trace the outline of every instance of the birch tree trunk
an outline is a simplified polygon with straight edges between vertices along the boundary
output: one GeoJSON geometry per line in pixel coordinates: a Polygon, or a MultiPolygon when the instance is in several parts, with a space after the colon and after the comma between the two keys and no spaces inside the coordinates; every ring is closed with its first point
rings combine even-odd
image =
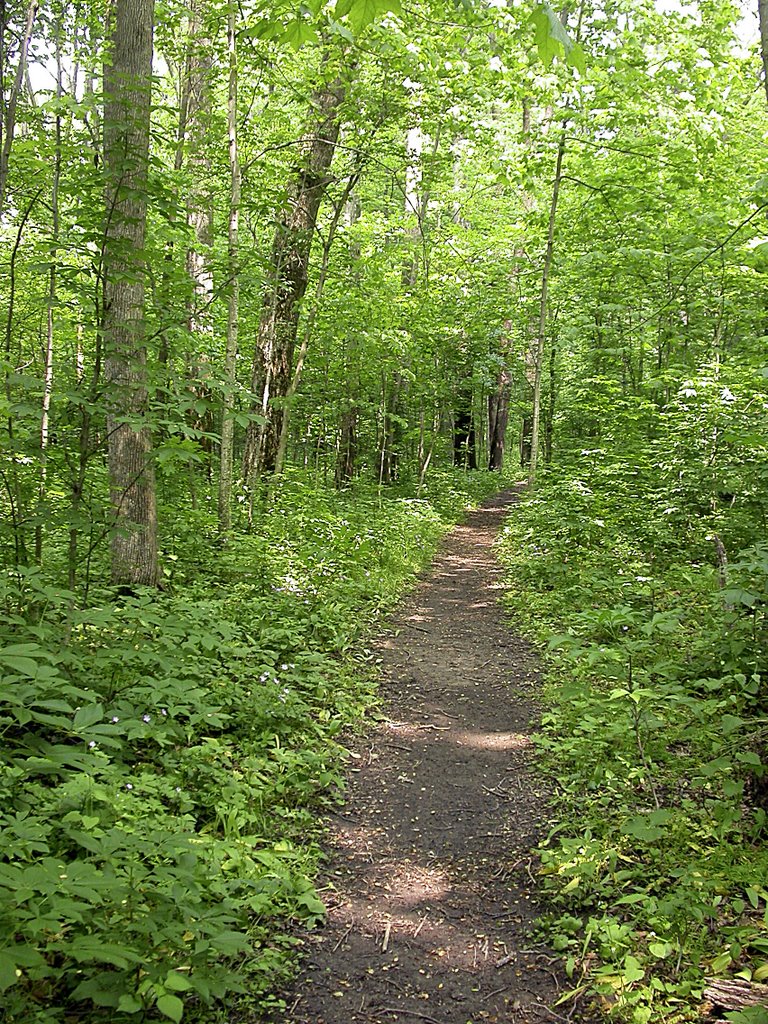
{"type": "Polygon", "coordinates": [[[541,386],[543,363],[547,332],[548,288],[554,250],[554,243],[557,208],[562,177],[562,168],[565,151],[566,134],[563,127],[558,146],[548,225],[548,234],[541,283],[538,330],[535,347],[533,408],[531,429],[530,452],[530,461],[528,471],[528,485],[531,490],[535,487],[539,448],[541,411],[541,386]]]}
{"type": "Polygon", "coordinates": [[[228,130],[230,181],[230,197],[228,227],[228,266],[229,286],[227,327],[224,378],[224,392],[222,404],[220,466],[218,504],[219,534],[224,537],[231,530],[231,498],[233,470],[234,424],[232,417],[234,405],[234,389],[236,381],[236,363],[238,343],[239,313],[239,276],[238,260],[239,238],[239,216],[241,197],[241,171],[239,159],[237,128],[237,106],[238,86],[235,12],[231,9],[228,18],[228,28],[227,32],[229,63],[228,107],[228,130]]]}
{"type": "Polygon", "coordinates": [[[144,321],[145,275],[144,249],[147,206],[147,170],[149,151],[154,0],[116,0],[111,28],[111,56],[104,70],[105,109],[104,130],[106,184],[106,233],[104,259],[104,305],[102,323],[108,430],[108,465],[114,529],[111,544],[113,582],[120,585],[158,585],[156,496],[151,432],[147,422],[147,358],[144,321]]]}
{"type": "MultiPolygon", "coordinates": [[[[60,223],[59,196],[62,160],[62,128],[61,113],[57,107],[54,132],[55,136],[54,165],[51,195],[51,231],[52,257],[50,266],[46,324],[46,342],[44,358],[43,393],[40,428],[40,476],[38,496],[38,521],[35,528],[35,560],[38,565],[42,563],[43,535],[43,514],[47,488],[47,460],[49,441],[49,425],[54,375],[54,337],[55,331],[54,312],[57,300],[57,269],[60,223]]],[[[56,83],[56,96],[59,101],[64,94],[61,49],[61,26],[57,25],[55,35],[56,83]]]]}

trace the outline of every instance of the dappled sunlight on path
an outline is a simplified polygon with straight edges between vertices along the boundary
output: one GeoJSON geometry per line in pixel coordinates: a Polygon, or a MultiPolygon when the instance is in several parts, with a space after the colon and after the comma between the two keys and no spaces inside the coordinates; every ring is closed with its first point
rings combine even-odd
{"type": "Polygon", "coordinates": [[[328,924],[307,942],[306,968],[293,996],[288,1020],[296,1024],[349,1024],[422,1020],[436,1024],[479,1024],[486,1021],[510,1024],[559,1019],[550,1007],[557,993],[549,956],[532,946],[528,932],[536,911],[532,895],[531,850],[545,829],[546,791],[529,770],[536,676],[529,649],[505,627],[497,601],[502,574],[493,554],[493,539],[514,496],[509,492],[473,514],[447,537],[428,579],[424,579],[379,645],[386,716],[359,746],[351,763],[349,801],[332,820],[333,850],[327,878],[328,924]]]}

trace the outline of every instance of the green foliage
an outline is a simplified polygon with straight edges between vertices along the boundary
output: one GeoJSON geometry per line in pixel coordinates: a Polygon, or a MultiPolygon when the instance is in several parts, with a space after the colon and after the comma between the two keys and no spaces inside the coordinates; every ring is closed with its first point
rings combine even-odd
{"type": "MultiPolygon", "coordinates": [[[[563,953],[575,995],[588,990],[616,1003],[631,1021],[688,1020],[686,1008],[700,996],[705,975],[727,973],[758,981],[768,978],[768,854],[766,850],[768,699],[766,676],[768,581],[761,532],[763,498],[749,480],[763,470],[747,452],[763,449],[765,433],[733,431],[728,450],[707,466],[681,453],[712,441],[713,428],[724,431],[723,416],[739,418],[738,406],[765,401],[765,387],[753,376],[748,387],[736,369],[718,380],[715,403],[680,415],[674,404],[658,440],[584,453],[580,461],[556,471],[508,523],[500,550],[511,571],[508,607],[546,647],[552,670],[538,750],[556,785],[560,822],[541,849],[541,873],[552,904],[543,926],[554,947],[563,953]],[[740,489],[724,503],[718,496],[718,481],[739,476],[740,489]],[[726,568],[714,540],[733,553],[726,568]],[[686,479],[683,464],[698,478],[686,479]]],[[[705,376],[682,387],[689,400],[708,386],[705,376]]]]}
{"type": "Polygon", "coordinates": [[[250,535],[236,535],[222,552],[191,543],[194,530],[215,535],[215,524],[203,516],[175,524],[167,557],[174,568],[167,596],[144,592],[119,600],[106,590],[85,607],[35,569],[19,569],[1,578],[0,725],[0,918],[4,940],[0,953],[0,976],[6,1019],[17,1024],[63,1021],[75,1011],[79,1019],[128,1019],[147,1012],[178,1022],[186,1007],[200,1009],[232,996],[268,1003],[277,980],[289,967],[292,922],[311,927],[324,917],[324,905],[312,882],[318,861],[319,815],[340,793],[344,760],[340,736],[375,700],[361,640],[428,557],[447,523],[496,482],[485,475],[465,484],[445,478],[438,509],[424,499],[380,495],[363,487],[340,496],[287,477],[250,535]]]}

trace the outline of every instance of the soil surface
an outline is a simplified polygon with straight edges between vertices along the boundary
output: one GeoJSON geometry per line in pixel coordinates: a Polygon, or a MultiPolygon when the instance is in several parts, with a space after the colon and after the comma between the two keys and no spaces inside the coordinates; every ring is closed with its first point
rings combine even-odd
{"type": "Polygon", "coordinates": [[[305,965],[289,1000],[286,1020],[294,1024],[384,1024],[425,1021],[432,1024],[532,1024],[536,1021],[564,1019],[550,1007],[558,992],[551,958],[529,938],[536,909],[530,852],[547,828],[546,787],[531,771],[531,732],[536,728],[536,666],[529,647],[506,626],[497,599],[502,590],[501,570],[491,546],[516,494],[510,490],[494,497],[446,536],[431,571],[394,618],[391,631],[378,643],[386,716],[353,751],[347,803],[331,821],[331,856],[327,880],[332,884],[327,925],[307,939],[305,965]]]}

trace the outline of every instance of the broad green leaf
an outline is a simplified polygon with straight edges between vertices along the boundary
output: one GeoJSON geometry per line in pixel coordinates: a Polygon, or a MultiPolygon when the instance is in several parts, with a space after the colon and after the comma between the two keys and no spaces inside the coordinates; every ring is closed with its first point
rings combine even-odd
{"type": "Polygon", "coordinates": [[[16,963],[6,950],[0,950],[0,992],[4,991],[18,981],[16,963]]]}
{"type": "Polygon", "coordinates": [[[164,987],[171,991],[180,992],[189,990],[193,987],[192,983],[187,975],[174,971],[169,971],[163,983],[164,987]]]}
{"type": "Polygon", "coordinates": [[[170,994],[164,994],[158,998],[156,1005],[158,1010],[166,1017],[179,1024],[182,1018],[184,1010],[184,1005],[181,999],[174,995],[170,994]]]}
{"type": "Polygon", "coordinates": [[[104,709],[102,705],[98,704],[92,704],[78,709],[74,717],[73,723],[73,727],[77,732],[86,729],[102,720],[104,716],[104,709]]]}
{"type": "Polygon", "coordinates": [[[726,714],[721,717],[721,728],[724,735],[728,735],[738,729],[745,724],[745,720],[736,715],[726,714]]]}
{"type": "Polygon", "coordinates": [[[745,892],[750,903],[754,909],[758,909],[759,905],[760,895],[758,891],[751,887],[747,887],[745,892]]]}
{"type": "Polygon", "coordinates": [[[117,1007],[119,1011],[131,1014],[141,1012],[144,1008],[143,1004],[133,995],[128,993],[121,995],[117,1007]]]}
{"type": "Polygon", "coordinates": [[[564,57],[569,64],[574,67],[583,75],[586,70],[586,58],[582,47],[573,41],[564,27],[559,17],[547,2],[536,7],[530,17],[535,29],[535,42],[539,57],[545,65],[549,66],[556,57],[564,57]]]}

